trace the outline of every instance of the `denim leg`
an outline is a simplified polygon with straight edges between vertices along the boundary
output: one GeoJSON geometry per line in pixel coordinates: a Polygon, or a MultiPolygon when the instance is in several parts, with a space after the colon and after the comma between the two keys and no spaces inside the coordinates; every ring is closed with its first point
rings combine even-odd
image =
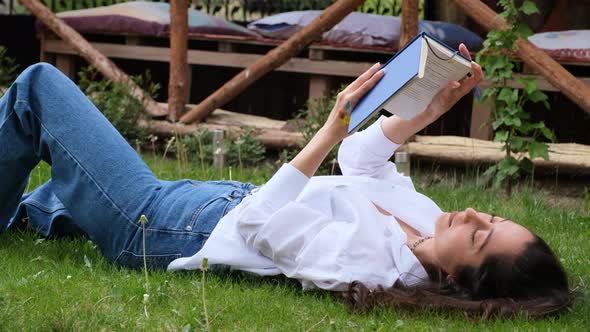
{"type": "MultiPolygon", "coordinates": [[[[149,221],[145,227],[145,231],[132,232],[127,246],[123,248],[116,257],[110,257],[115,263],[132,268],[142,268],[144,256],[149,267],[166,268],[172,260],[185,256],[191,256],[200,250],[222,217],[238,205],[255,187],[251,184],[232,181],[215,181],[205,182],[189,180],[160,181],[162,188],[146,212],[149,221]],[[143,246],[144,235],[146,246],[144,250],[143,246]]],[[[33,191],[24,195],[14,217],[11,221],[11,228],[27,227],[38,232],[45,237],[59,237],[85,234],[67,209],[52,191],[52,181],[50,180],[33,191]]],[[[140,225],[134,226],[139,229],[140,225]]]]}
{"type": "Polygon", "coordinates": [[[70,213],[63,204],[57,197],[52,190],[52,181],[50,180],[44,184],[37,188],[33,191],[24,195],[23,196],[14,216],[10,221],[9,228],[31,229],[37,232],[43,237],[50,238],[87,235],[76,223],[70,213]]]}
{"type": "Polygon", "coordinates": [[[47,64],[38,64],[30,67],[21,74],[0,101],[0,231],[4,230],[14,213],[23,193],[30,172],[41,159],[51,164],[52,190],[67,209],[78,225],[96,242],[103,253],[111,258],[118,253],[118,249],[126,246],[131,232],[136,231],[136,224],[143,211],[147,208],[159,189],[160,183],[134,150],[79,89],[76,85],[55,68],[47,64]]]}

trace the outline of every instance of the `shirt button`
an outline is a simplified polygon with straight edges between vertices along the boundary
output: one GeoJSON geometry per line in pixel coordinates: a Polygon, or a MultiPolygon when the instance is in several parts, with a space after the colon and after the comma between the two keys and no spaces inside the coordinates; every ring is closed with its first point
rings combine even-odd
{"type": "Polygon", "coordinates": [[[192,231],[192,227],[189,225],[190,226],[186,226],[185,230],[188,231],[192,231]]]}

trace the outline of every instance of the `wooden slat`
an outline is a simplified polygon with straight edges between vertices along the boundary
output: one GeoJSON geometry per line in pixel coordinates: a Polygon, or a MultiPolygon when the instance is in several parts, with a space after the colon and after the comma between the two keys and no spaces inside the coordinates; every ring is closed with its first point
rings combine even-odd
{"type": "MultiPolygon", "coordinates": [[[[375,48],[371,47],[352,47],[344,45],[334,45],[318,43],[313,43],[308,48],[310,49],[325,50],[337,52],[347,52],[379,54],[395,54],[397,50],[393,49],[389,49],[386,47],[379,47],[375,48]]],[[[190,40],[209,42],[224,42],[239,45],[250,45],[275,47],[285,40],[262,39],[264,40],[247,40],[229,37],[224,37],[223,39],[211,38],[196,36],[189,36],[190,40]]]]}
{"type": "MultiPolygon", "coordinates": [[[[349,77],[356,77],[372,66],[372,63],[330,60],[318,61],[302,58],[293,58],[277,69],[279,71],[314,74],[349,77]]],[[[95,48],[108,57],[116,58],[153,61],[168,62],[170,58],[169,53],[169,48],[164,47],[142,46],[102,43],[91,43],[95,48]]],[[[188,63],[190,64],[245,68],[249,66],[262,57],[262,55],[238,53],[224,53],[212,51],[188,50],[188,63]]],[[[45,46],[45,52],[60,54],[77,54],[74,50],[62,41],[56,40],[47,40],[45,46]]]]}
{"type": "MultiPolygon", "coordinates": [[[[556,92],[560,91],[557,87],[553,86],[546,78],[540,75],[513,74],[514,78],[513,80],[506,80],[502,86],[521,89],[525,86],[517,81],[520,78],[537,78],[537,85],[540,90],[547,91],[556,92]]],[[[480,83],[480,87],[485,88],[490,87],[494,84],[489,80],[485,80],[480,83]]],[[[577,77],[584,83],[590,86],[590,77],[577,77]]]]}
{"type": "MultiPolygon", "coordinates": [[[[422,157],[443,161],[459,163],[483,163],[496,162],[504,158],[505,152],[501,150],[502,144],[498,142],[488,141],[456,136],[416,136],[415,142],[408,142],[408,150],[413,156],[422,157]]],[[[590,174],[590,146],[586,145],[571,143],[559,143],[555,144],[549,144],[549,160],[544,160],[541,158],[536,158],[533,163],[542,168],[559,168],[560,172],[563,170],[580,172],[590,174]]]]}

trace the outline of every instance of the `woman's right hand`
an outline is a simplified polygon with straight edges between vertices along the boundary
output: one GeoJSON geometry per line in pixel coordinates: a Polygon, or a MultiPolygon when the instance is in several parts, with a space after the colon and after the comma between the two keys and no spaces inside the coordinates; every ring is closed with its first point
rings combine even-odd
{"type": "Polygon", "coordinates": [[[294,167],[304,174],[309,177],[313,176],[322,162],[334,146],[348,136],[348,123],[344,120],[348,119],[353,108],[364,95],[373,88],[376,83],[383,77],[383,71],[379,71],[381,64],[377,63],[364,73],[340,93],[339,93],[334,107],[324,125],[290,163],[294,167]]]}
{"type": "Polygon", "coordinates": [[[384,72],[380,70],[381,66],[380,63],[376,63],[338,94],[335,105],[321,130],[325,132],[330,138],[337,142],[341,141],[348,136],[348,125],[351,113],[362,97],[372,89],[383,76],[384,72]]]}

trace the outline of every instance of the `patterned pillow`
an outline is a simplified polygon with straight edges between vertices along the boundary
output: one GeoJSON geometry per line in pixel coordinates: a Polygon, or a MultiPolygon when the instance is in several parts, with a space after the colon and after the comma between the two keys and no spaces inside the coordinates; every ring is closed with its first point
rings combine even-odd
{"type": "MultiPolygon", "coordinates": [[[[170,34],[170,8],[168,3],[140,1],[127,2],[109,6],[80,10],[76,10],[59,13],[58,16],[79,32],[83,33],[130,34],[164,37],[170,34]]],[[[256,33],[238,25],[189,8],[188,27],[189,34],[214,34],[258,37],[256,33]]]]}

